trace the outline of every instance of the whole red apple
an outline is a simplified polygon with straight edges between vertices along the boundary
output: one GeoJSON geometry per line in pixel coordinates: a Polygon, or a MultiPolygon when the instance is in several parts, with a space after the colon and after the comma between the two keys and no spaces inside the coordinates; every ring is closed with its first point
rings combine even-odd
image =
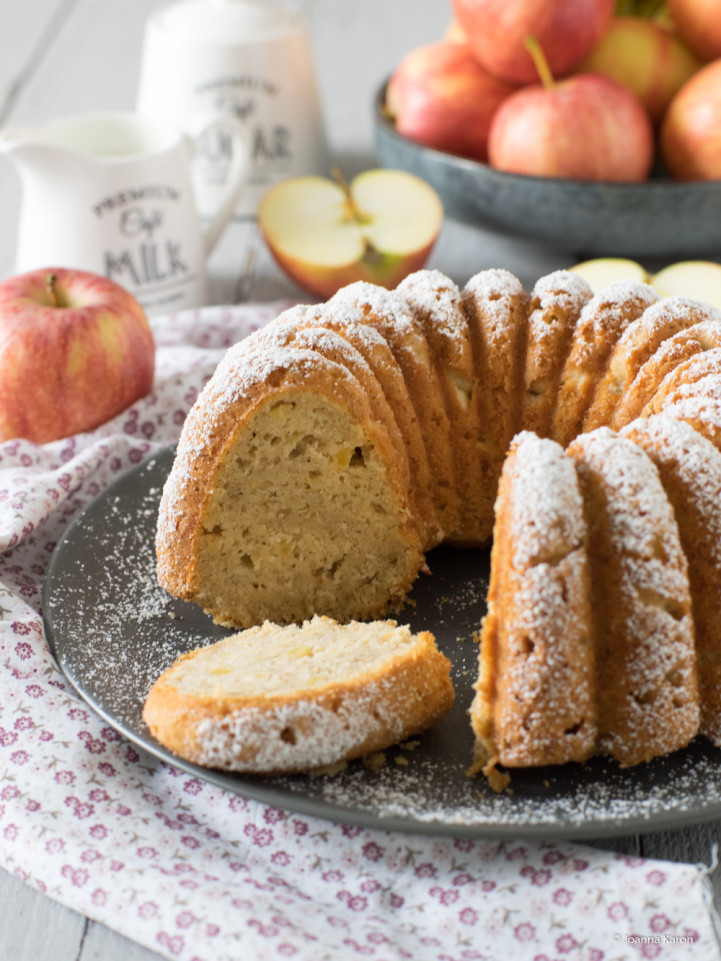
{"type": "Polygon", "coordinates": [[[686,83],[672,101],[665,116],[661,131],[661,151],[664,162],[674,178],[682,180],[721,180],[721,60],[716,60],[705,66],[686,83]]]}
{"type": "Polygon", "coordinates": [[[440,42],[416,48],[402,60],[389,82],[386,98],[386,110],[394,120],[399,133],[417,142],[439,150],[486,162],[488,132],[493,114],[515,87],[489,74],[477,61],[468,47],[460,42],[440,42]]]}
{"type": "Polygon", "coordinates": [[[721,57],[721,7],[718,0],[667,0],[668,10],[679,33],[697,54],[705,60],[710,60],[721,57]]]}
{"type": "Polygon", "coordinates": [[[531,83],[537,79],[536,67],[524,45],[526,37],[534,35],[542,47],[554,76],[562,76],[570,72],[599,42],[609,23],[614,7],[614,0],[452,0],[454,13],[474,54],[482,65],[493,74],[512,83],[531,83]]]}
{"type": "Polygon", "coordinates": [[[110,279],[78,270],[52,268],[17,275],[0,283],[0,440],[22,437],[41,444],[95,427],[115,416],[152,388],[156,347],[143,308],[130,293],[110,279]]]}
{"type": "Polygon", "coordinates": [[[579,72],[602,74],[618,81],[628,87],[644,105],[655,124],[659,123],[670,101],[687,80],[702,66],[702,62],[675,33],[654,21],[637,17],[615,17],[601,41],[579,67],[579,72]]]}
{"type": "Polygon", "coordinates": [[[551,84],[539,84],[523,88],[512,95],[501,105],[492,122],[489,137],[489,157],[492,167],[514,173],[537,176],[610,181],[644,181],[652,165],[654,144],[653,129],[649,116],[638,100],[627,88],[615,81],[597,74],[580,74],[551,84]]]}

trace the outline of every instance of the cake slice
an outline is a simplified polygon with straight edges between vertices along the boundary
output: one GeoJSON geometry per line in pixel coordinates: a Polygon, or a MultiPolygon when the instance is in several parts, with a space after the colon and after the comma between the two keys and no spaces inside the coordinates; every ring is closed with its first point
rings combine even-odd
{"type": "Polygon", "coordinates": [[[514,439],[501,476],[497,500],[487,614],[482,623],[479,676],[470,714],[475,737],[474,762],[469,774],[481,770],[495,789],[502,788],[508,777],[495,770],[498,763],[506,767],[538,766],[584,760],[594,753],[596,740],[594,662],[586,520],[574,463],[557,443],[524,431],[514,439]]]}
{"type": "Polygon", "coordinates": [[[407,626],[398,626],[395,621],[340,624],[326,617],[316,616],[301,625],[278,626],[268,622],[186,654],[156,680],[147,697],[142,715],[154,737],[175,754],[200,765],[240,772],[274,774],[306,771],[328,766],[385,749],[427,729],[449,711],[454,699],[449,662],[437,649],[433,635],[426,631],[413,635],[407,626]]]}
{"type": "Polygon", "coordinates": [[[693,618],[686,556],[682,549],[676,518],[654,463],[639,445],[605,427],[579,437],[568,447],[568,454],[575,459],[588,522],[592,604],[596,630],[597,752],[611,755],[624,767],[664,755],[687,745],[699,731],[699,700],[695,662],[693,618]]]}

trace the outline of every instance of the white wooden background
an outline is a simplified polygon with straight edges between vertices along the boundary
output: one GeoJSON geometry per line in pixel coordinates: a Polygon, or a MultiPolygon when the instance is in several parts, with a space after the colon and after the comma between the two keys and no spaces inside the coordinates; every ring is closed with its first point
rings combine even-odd
{"type": "MultiPolygon", "coordinates": [[[[133,109],[144,21],[160,0],[0,0],[2,47],[0,58],[0,124],[41,125],[65,114],[94,109],[133,109]]],[[[309,21],[328,135],[335,158],[349,175],[374,164],[371,110],[372,94],[408,49],[442,36],[451,15],[448,0],[287,0],[284,5],[300,10],[309,21]]],[[[0,960],[5,961],[149,961],[158,956],[40,894],[0,869],[0,960]]],[[[530,244],[470,229],[447,220],[430,264],[461,282],[484,267],[503,266],[515,272],[527,286],[548,271],[569,265],[568,256],[530,244]]],[[[709,863],[712,846],[721,839],[721,825],[712,823],[678,831],[598,842],[601,847],[672,860],[709,863]]],[[[243,224],[233,224],[214,253],[210,264],[214,302],[231,301],[245,257],[249,229],[243,224]]],[[[0,156],[0,279],[13,274],[15,234],[21,200],[18,178],[10,163],[0,156]]],[[[281,276],[261,246],[253,281],[247,293],[250,300],[267,300],[300,292],[281,276]]],[[[721,896],[721,879],[714,877],[716,892],[721,896]]]]}

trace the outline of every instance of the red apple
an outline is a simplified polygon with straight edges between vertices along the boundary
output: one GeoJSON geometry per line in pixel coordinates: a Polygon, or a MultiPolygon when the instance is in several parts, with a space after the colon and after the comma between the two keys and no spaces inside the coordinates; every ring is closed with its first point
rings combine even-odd
{"type": "Polygon", "coordinates": [[[23,437],[40,444],[96,427],[113,417],[151,389],[154,374],[155,346],[143,308],[130,293],[110,279],[78,270],[56,268],[35,270],[0,282],[0,440],[23,437]]]}
{"type": "Polygon", "coordinates": [[[258,224],[269,249],[279,266],[300,286],[326,300],[343,286],[362,279],[392,289],[408,274],[423,267],[430,253],[443,224],[443,206],[435,190],[421,178],[402,170],[376,169],[358,174],[348,185],[338,173],[335,181],[315,176],[296,177],[276,184],[262,197],[258,210],[258,224]]]}
{"type": "Polygon", "coordinates": [[[581,74],[555,82],[538,44],[528,41],[543,83],[523,88],[507,98],[494,116],[489,135],[489,159],[492,167],[513,173],[537,176],[610,181],[643,181],[648,177],[653,160],[654,140],[652,124],[646,111],[638,100],[626,87],[611,79],[598,74],[581,74]]]}
{"type": "Polygon", "coordinates": [[[665,116],[661,131],[661,151],[665,164],[674,178],[682,180],[721,180],[721,58],[705,66],[686,83],[672,101],[665,116]]]}
{"type": "Polygon", "coordinates": [[[459,43],[466,43],[467,39],[463,30],[457,20],[452,19],[447,28],[443,38],[446,42],[459,43]]]}
{"type": "Polygon", "coordinates": [[[688,79],[702,66],[702,62],[676,34],[654,21],[635,17],[616,17],[600,42],[579,67],[579,72],[602,74],[618,81],[628,87],[646,107],[654,123],[658,123],[673,97],[688,79]]]}
{"type": "Polygon", "coordinates": [[[491,73],[513,83],[532,83],[537,77],[535,66],[524,44],[526,37],[534,35],[543,48],[554,76],[562,76],[570,72],[598,43],[606,30],[613,12],[614,0],[452,0],[454,13],[477,59],[491,73]]]}
{"type": "Polygon", "coordinates": [[[497,108],[515,88],[490,74],[479,64],[468,47],[461,42],[440,42],[416,48],[402,60],[389,82],[386,100],[387,111],[394,120],[399,133],[417,142],[439,150],[482,161],[487,161],[487,138],[491,120],[497,108]]]}
{"type": "Polygon", "coordinates": [[[718,0],[668,0],[668,9],[673,22],[680,34],[697,54],[705,60],[710,60],[721,57],[721,8],[718,0]]]}

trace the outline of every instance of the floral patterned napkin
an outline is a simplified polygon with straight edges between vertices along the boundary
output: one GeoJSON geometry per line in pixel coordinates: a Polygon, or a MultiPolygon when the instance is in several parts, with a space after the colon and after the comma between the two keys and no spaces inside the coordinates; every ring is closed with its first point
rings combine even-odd
{"type": "Polygon", "coordinates": [[[169,958],[190,961],[291,958],[301,961],[362,957],[378,961],[470,961],[518,959],[537,961],[613,961],[640,958],[721,961],[707,874],[703,867],[626,857],[567,843],[518,843],[391,834],[302,817],[230,794],[137,750],[73,694],[56,667],[44,639],[40,608],[42,583],[52,550],[70,520],[115,477],[176,439],[185,415],[228,345],[275,316],[283,304],[202,310],[154,320],[158,365],[155,392],[100,429],[41,447],[18,440],[0,445],[0,865],[43,892],[169,958]]]}

